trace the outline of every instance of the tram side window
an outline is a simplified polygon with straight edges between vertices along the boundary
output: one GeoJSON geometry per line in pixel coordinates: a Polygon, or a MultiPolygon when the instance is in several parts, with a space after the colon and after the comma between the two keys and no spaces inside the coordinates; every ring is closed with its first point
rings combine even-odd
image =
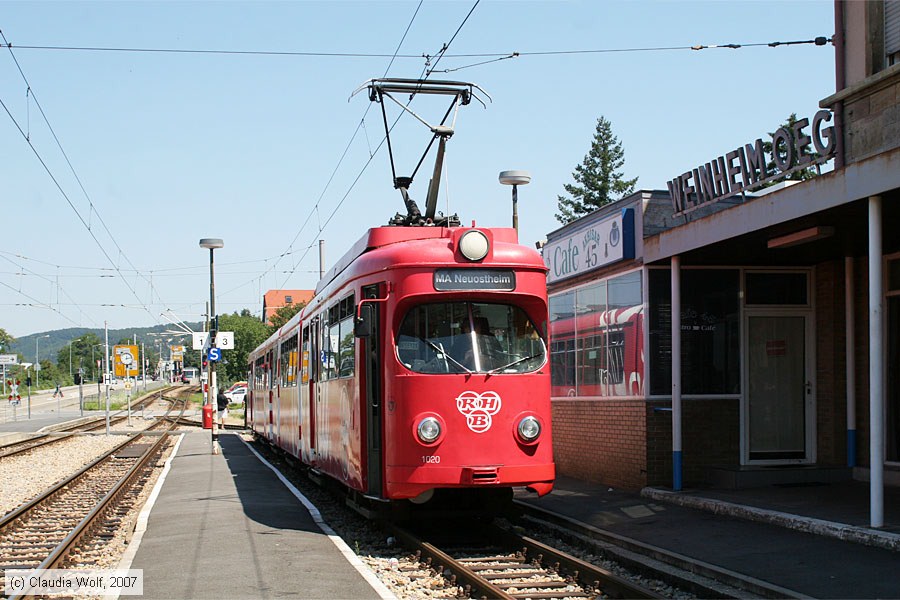
{"type": "Polygon", "coordinates": [[[321,377],[323,381],[335,378],[337,373],[339,354],[338,355],[339,337],[339,322],[337,319],[337,311],[328,310],[329,314],[328,320],[324,323],[322,328],[323,336],[322,344],[323,358],[321,377]],[[334,312],[334,320],[332,321],[332,312],[334,312]]]}
{"type": "Polygon", "coordinates": [[[301,355],[301,383],[307,383],[309,380],[310,340],[309,331],[309,327],[308,325],[303,328],[302,332],[301,355]]]}
{"type": "Polygon", "coordinates": [[[338,350],[339,354],[339,377],[349,377],[354,375],[355,358],[354,353],[354,344],[353,319],[355,312],[355,298],[352,293],[351,295],[341,300],[339,307],[339,346],[338,350]]]}
{"type": "Polygon", "coordinates": [[[254,383],[254,389],[258,391],[263,389],[263,372],[264,358],[260,357],[255,360],[253,372],[254,376],[253,385],[254,383]]]}
{"type": "Polygon", "coordinates": [[[297,385],[297,360],[298,356],[297,349],[297,340],[296,336],[292,336],[281,345],[280,364],[281,387],[292,387],[297,385]]]}

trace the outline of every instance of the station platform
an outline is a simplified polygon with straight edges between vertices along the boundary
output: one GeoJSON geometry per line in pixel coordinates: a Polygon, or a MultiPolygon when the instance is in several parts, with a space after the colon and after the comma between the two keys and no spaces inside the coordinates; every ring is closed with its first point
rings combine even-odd
{"type": "Polygon", "coordinates": [[[737,573],[782,587],[784,597],[847,598],[900,598],[900,488],[884,487],[884,528],[869,528],[869,483],[855,481],[796,486],[770,486],[738,490],[689,490],[677,492],[658,488],[646,488],[637,494],[569,478],[559,477],[550,495],[540,498],[528,492],[516,493],[517,500],[547,513],[548,518],[563,523],[573,521],[593,528],[597,540],[624,541],[640,553],[643,544],[664,548],[666,562],[676,564],[681,555],[701,561],[724,573],[737,573]]]}
{"type": "Polygon", "coordinates": [[[143,569],[143,599],[205,598],[279,598],[292,597],[308,599],[371,598],[394,598],[391,594],[340,539],[323,526],[314,508],[310,511],[299,497],[234,434],[220,434],[221,453],[211,453],[210,431],[184,433],[156,497],[151,499],[138,521],[137,531],[119,568],[143,569]]]}

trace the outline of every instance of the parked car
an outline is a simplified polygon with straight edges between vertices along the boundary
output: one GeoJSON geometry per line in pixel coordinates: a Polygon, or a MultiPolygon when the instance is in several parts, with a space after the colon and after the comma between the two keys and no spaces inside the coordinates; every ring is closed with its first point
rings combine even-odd
{"type": "Polygon", "coordinates": [[[239,404],[243,404],[247,393],[247,387],[237,387],[229,393],[226,393],[230,403],[239,404]]]}
{"type": "Polygon", "coordinates": [[[226,396],[235,390],[241,387],[247,388],[248,382],[246,381],[236,381],[227,389],[225,391],[226,396]]]}

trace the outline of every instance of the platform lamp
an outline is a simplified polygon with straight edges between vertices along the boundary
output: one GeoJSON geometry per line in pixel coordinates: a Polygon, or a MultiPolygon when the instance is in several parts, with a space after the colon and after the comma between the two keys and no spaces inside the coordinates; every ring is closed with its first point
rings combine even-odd
{"type": "MultiPolygon", "coordinates": [[[[210,255],[210,317],[212,325],[209,334],[209,348],[215,347],[215,340],[217,324],[215,302],[214,271],[214,250],[224,248],[224,240],[217,238],[204,238],[199,241],[200,248],[209,249],[210,255]]],[[[212,454],[218,454],[218,433],[215,404],[217,395],[216,372],[216,362],[209,360],[209,390],[207,398],[213,413],[211,430],[212,440],[212,454]]]]}
{"type": "Polygon", "coordinates": [[[531,176],[529,172],[522,170],[508,170],[500,172],[499,177],[499,183],[506,185],[512,185],[512,225],[518,236],[517,192],[518,185],[527,185],[531,180],[531,176]]]}

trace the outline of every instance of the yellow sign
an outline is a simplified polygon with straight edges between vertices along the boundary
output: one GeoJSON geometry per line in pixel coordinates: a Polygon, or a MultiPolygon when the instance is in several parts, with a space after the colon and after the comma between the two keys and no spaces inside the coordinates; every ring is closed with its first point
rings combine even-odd
{"type": "Polygon", "coordinates": [[[117,377],[133,377],[138,375],[140,371],[140,357],[137,345],[117,345],[113,347],[114,365],[114,375],[117,377]]]}
{"type": "Polygon", "coordinates": [[[171,356],[171,360],[175,362],[183,362],[184,349],[184,345],[170,345],[171,356]]]}

